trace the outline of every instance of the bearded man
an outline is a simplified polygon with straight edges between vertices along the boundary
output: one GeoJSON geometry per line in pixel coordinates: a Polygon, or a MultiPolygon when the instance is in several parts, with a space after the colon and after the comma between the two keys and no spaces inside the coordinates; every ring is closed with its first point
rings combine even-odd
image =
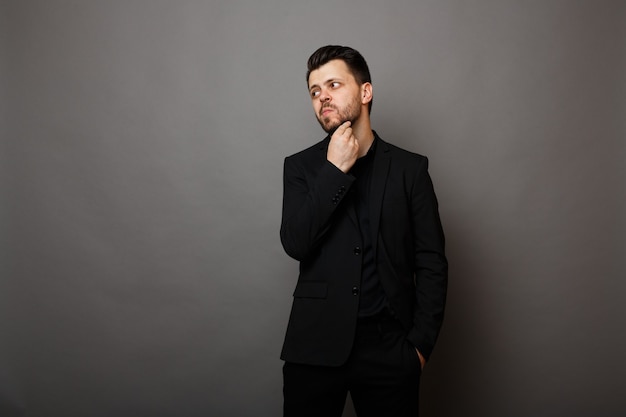
{"type": "Polygon", "coordinates": [[[426,157],[399,148],[385,141],[371,128],[370,115],[373,98],[373,88],[367,63],[359,52],[349,47],[329,45],[319,49],[309,58],[307,75],[308,89],[315,115],[327,135],[321,142],[285,159],[283,207],[280,237],[286,253],[300,262],[299,275],[293,295],[293,303],[281,356],[284,361],[284,417],[340,417],[349,391],[358,417],[417,416],[419,411],[418,391],[421,372],[432,352],[442,324],[446,297],[448,265],[444,249],[444,237],[426,157]]]}

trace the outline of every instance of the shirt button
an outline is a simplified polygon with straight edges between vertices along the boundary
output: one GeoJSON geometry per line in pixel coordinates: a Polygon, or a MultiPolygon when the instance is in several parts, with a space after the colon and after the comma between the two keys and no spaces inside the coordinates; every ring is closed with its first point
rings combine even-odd
{"type": "Polygon", "coordinates": [[[353,253],[354,251],[354,254],[358,256],[359,255],[361,254],[361,248],[357,246],[356,248],[355,246],[353,253]]]}
{"type": "Polygon", "coordinates": [[[359,290],[355,285],[352,289],[352,294],[353,296],[357,296],[359,294],[359,290]]]}

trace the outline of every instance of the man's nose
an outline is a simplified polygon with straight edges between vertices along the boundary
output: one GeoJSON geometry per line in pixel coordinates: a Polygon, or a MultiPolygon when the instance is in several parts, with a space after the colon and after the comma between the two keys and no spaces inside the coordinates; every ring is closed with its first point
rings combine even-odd
{"type": "Polygon", "coordinates": [[[331,98],[329,94],[324,90],[322,90],[320,94],[320,102],[324,103],[325,102],[330,101],[331,98]]]}

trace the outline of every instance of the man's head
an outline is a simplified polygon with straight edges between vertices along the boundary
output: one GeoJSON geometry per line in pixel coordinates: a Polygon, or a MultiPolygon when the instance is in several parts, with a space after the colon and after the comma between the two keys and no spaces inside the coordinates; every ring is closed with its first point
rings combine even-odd
{"type": "Polygon", "coordinates": [[[312,54],[308,61],[307,79],[309,91],[318,120],[324,129],[330,133],[345,121],[350,120],[353,124],[360,118],[364,106],[367,105],[367,117],[371,111],[373,95],[372,94],[371,78],[366,61],[359,52],[349,47],[328,45],[320,48],[312,54]]]}

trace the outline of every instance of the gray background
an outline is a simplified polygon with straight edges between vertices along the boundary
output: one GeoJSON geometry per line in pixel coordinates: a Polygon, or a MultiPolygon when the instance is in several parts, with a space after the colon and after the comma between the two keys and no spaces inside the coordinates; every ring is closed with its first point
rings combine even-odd
{"type": "Polygon", "coordinates": [[[0,1],[0,124],[1,128],[0,285],[0,416],[279,416],[282,402],[280,350],[298,267],[283,253],[279,240],[283,158],[323,138],[306,94],[305,61],[318,46],[334,42],[359,48],[371,66],[375,96],[372,125],[386,140],[429,157],[448,242],[450,269],[449,307],[439,343],[423,377],[422,396],[424,416],[617,416],[626,413],[625,201],[626,83],[626,3],[622,1],[347,1],[239,0],[191,1],[0,1]]]}

